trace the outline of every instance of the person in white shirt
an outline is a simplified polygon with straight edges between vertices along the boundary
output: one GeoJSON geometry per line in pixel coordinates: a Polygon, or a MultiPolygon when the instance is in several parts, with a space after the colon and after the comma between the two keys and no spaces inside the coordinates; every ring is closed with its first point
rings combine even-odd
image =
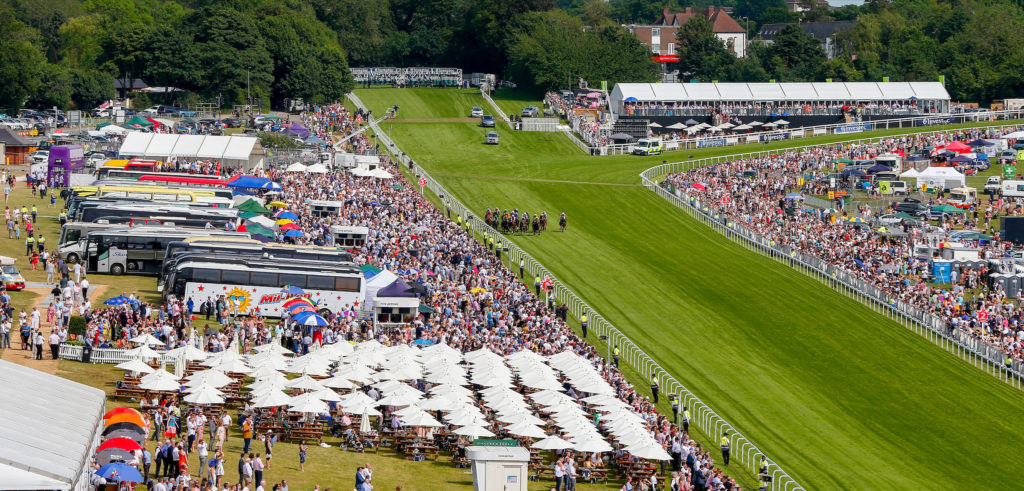
{"type": "Polygon", "coordinates": [[[49,337],[49,342],[51,351],[52,359],[54,360],[58,359],[59,348],[60,342],[60,335],[54,329],[49,337]]]}

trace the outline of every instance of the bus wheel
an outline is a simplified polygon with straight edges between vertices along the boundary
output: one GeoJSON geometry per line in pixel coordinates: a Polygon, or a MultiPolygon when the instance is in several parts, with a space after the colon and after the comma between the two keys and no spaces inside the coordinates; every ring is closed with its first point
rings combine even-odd
{"type": "Polygon", "coordinates": [[[74,264],[78,262],[79,260],[78,255],[74,253],[70,253],[72,254],[68,254],[66,258],[66,262],[70,264],[74,264]]]}
{"type": "Polygon", "coordinates": [[[123,265],[118,264],[114,264],[116,265],[111,266],[110,271],[112,275],[118,276],[123,274],[125,270],[123,265]]]}

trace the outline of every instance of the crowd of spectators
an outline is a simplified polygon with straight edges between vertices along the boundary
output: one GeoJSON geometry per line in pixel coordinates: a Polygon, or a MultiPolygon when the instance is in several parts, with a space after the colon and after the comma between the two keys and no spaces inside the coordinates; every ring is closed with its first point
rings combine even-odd
{"type": "Polygon", "coordinates": [[[592,118],[587,116],[593,116],[593,112],[577,112],[576,108],[588,108],[594,102],[587,103],[586,97],[581,98],[577,97],[568,98],[556,92],[547,92],[544,101],[558,113],[565,117],[574,131],[582,137],[585,142],[592,146],[605,146],[609,143],[608,138],[610,131],[592,118]]]}
{"type": "MultiPolygon", "coordinates": [[[[218,324],[204,319],[199,307],[187,299],[172,299],[167,305],[151,308],[141,301],[95,313],[89,319],[91,337],[111,337],[114,326],[130,335],[149,330],[173,347],[184,344],[195,327],[197,334],[209,334],[205,346],[213,351],[226,348],[235,334],[246,347],[280,337],[287,347],[301,352],[308,343],[374,339],[389,345],[423,340],[445,344],[465,352],[486,348],[504,356],[526,348],[547,356],[570,349],[591,362],[629,406],[646,421],[652,434],[675,458],[679,479],[707,490],[739,489],[715,464],[713,456],[668,416],[661,414],[647,397],[632,386],[617,368],[569,328],[565,307],[546,303],[540,293],[539,284],[506,267],[492,244],[477,243],[467,230],[465,218],[452,216],[450,211],[437,209],[411,186],[394,186],[390,180],[356,176],[344,171],[321,175],[298,173],[286,174],[273,170],[267,176],[280,180],[284,191],[275,197],[284,201],[300,216],[299,223],[306,235],[305,242],[330,244],[328,229],[331,224],[365,226],[371,230],[363,247],[351,250],[357,266],[368,265],[398,273],[403,279],[425,291],[420,301],[435,312],[419,316],[409,323],[376,327],[353,309],[328,315],[329,326],[311,330],[285,322],[272,328],[256,316],[235,315],[229,305],[217,302],[212,312],[227,323],[219,332],[207,331],[207,326],[218,324]],[[345,203],[339,217],[315,218],[306,211],[310,199],[332,199],[345,203]]],[[[395,176],[401,172],[388,158],[381,157],[381,165],[395,176]]]]}
{"type": "MultiPolygon", "coordinates": [[[[943,318],[948,329],[966,333],[1002,350],[1012,360],[1024,360],[1024,315],[997,285],[992,288],[984,287],[990,267],[982,267],[953,277],[950,285],[929,284],[930,258],[916,254],[915,244],[927,233],[939,233],[941,242],[949,241],[954,221],[944,221],[928,230],[903,224],[904,235],[886,233],[870,227],[877,215],[893,212],[888,208],[878,209],[862,206],[829,214],[822,210],[800,209],[787,195],[791,193],[824,194],[836,158],[861,159],[884,153],[910,153],[933,146],[941,146],[956,140],[999,137],[999,130],[973,130],[897,137],[876,143],[852,145],[827,145],[733,161],[669,175],[663,184],[711,215],[723,216],[769,241],[772,247],[784,246],[815,257],[886,292],[897,300],[943,318]],[[800,179],[806,180],[804,186],[798,186],[800,179]],[[862,223],[850,222],[861,217],[862,223]]],[[[1020,215],[1024,206],[1020,199],[1015,200],[999,198],[985,205],[979,202],[957,221],[964,226],[991,226],[991,221],[1005,214],[1020,215]]],[[[973,241],[968,244],[979,246],[982,259],[1007,257],[1013,245],[996,237],[991,241],[973,241]]],[[[933,198],[931,204],[941,204],[942,200],[933,198]]]]}

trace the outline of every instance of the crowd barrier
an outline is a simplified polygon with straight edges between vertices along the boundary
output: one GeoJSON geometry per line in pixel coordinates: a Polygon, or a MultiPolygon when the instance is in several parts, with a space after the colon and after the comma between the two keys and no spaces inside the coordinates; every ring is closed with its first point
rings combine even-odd
{"type": "MultiPolygon", "coordinates": [[[[728,430],[733,457],[732,461],[740,464],[756,477],[761,457],[765,457],[769,475],[773,478],[768,489],[785,491],[805,489],[777,464],[765,455],[757,446],[683,385],[655,360],[573,292],[552,273],[528,253],[506,238],[501,241],[504,246],[502,260],[513,272],[522,264],[527,275],[524,279],[528,284],[530,277],[548,278],[552,284],[549,294],[550,300],[567,306],[575,318],[587,317],[589,331],[606,341],[609,352],[614,345],[620,349],[620,362],[630,365],[646,380],[656,379],[664,393],[678,395],[681,406],[688,406],[691,411],[691,423],[713,438],[728,430]]],[[[503,237],[500,233],[486,224],[483,220],[451,194],[425,170],[417,166],[413,171],[426,181],[426,185],[441,201],[447,214],[452,218],[459,215],[478,237],[485,233],[494,237],[503,237]]],[[[399,165],[408,166],[411,160],[384,132],[374,127],[378,140],[399,165]]],[[[353,94],[348,96],[358,107],[366,108],[358,97],[353,94]]],[[[606,358],[611,361],[610,352],[606,358]]]]}
{"type": "MultiPolygon", "coordinates": [[[[131,350],[120,348],[93,348],[90,353],[89,359],[89,363],[118,364],[133,360],[133,357],[129,352],[131,350]]],[[[58,355],[60,359],[76,361],[83,361],[83,355],[86,348],[82,345],[75,345],[64,343],[60,345],[58,355]]],[[[165,361],[170,365],[175,364],[173,358],[170,358],[165,361]]]]}
{"type": "MultiPolygon", "coordinates": [[[[683,189],[670,192],[659,184],[669,174],[689,171],[699,167],[729,161],[769,155],[779,151],[764,151],[658,165],[640,173],[642,185],[684,211],[692,217],[747,249],[761,254],[790,267],[869,307],[876,312],[900,324],[973,365],[1021,390],[1024,377],[1024,366],[1018,361],[1009,366],[1005,365],[1005,353],[966,332],[955,330],[940,317],[921,310],[853,275],[815,257],[785,246],[775,244],[753,231],[718,214],[709,206],[690,196],[683,189]]],[[[841,144],[847,145],[876,142],[892,137],[878,137],[802,147],[798,149],[841,144]]],[[[982,126],[960,129],[964,131],[992,129],[1002,129],[1007,127],[982,126]]],[[[925,132],[937,134],[943,131],[925,132]]]]}
{"type": "Polygon", "coordinates": [[[508,125],[509,129],[515,129],[510,119],[498,105],[493,100],[487,92],[487,91],[482,88],[480,90],[481,95],[488,103],[505,123],[508,125]]]}

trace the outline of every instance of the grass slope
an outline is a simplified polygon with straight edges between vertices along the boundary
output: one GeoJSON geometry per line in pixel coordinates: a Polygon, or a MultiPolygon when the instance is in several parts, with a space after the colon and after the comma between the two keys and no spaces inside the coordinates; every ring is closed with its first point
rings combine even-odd
{"type": "MultiPolygon", "coordinates": [[[[1024,473],[1008,459],[963,458],[967,456],[1008,455],[1024,442],[1024,417],[1018,411],[1024,396],[884,318],[803,276],[734,245],[640,187],[553,182],[549,180],[635,184],[637,172],[660,159],[587,158],[567,143],[545,141],[552,135],[503,133],[500,148],[482,148],[477,127],[459,124],[396,125],[393,137],[454,194],[478,211],[490,206],[568,214],[569,232],[514,238],[718,411],[810,488],[941,488],[969,483],[987,489],[1017,484],[1024,473]]],[[[413,97],[406,91],[394,91],[396,97],[413,97]]]]}

